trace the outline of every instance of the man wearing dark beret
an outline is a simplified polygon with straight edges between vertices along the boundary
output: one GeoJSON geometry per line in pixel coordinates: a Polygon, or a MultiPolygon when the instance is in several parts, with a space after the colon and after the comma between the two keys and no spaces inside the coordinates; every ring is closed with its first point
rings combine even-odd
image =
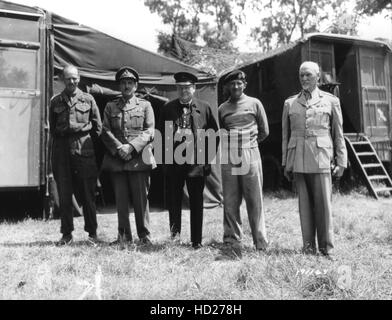
{"type": "Polygon", "coordinates": [[[254,244],[257,250],[265,250],[268,244],[265,223],[263,204],[263,193],[262,188],[263,184],[262,165],[259,150],[259,145],[269,134],[269,127],[265,111],[261,102],[257,99],[243,94],[247,84],[245,72],[236,69],[224,78],[224,84],[231,95],[228,100],[218,107],[220,128],[229,134],[229,140],[222,139],[222,152],[227,154],[228,163],[222,163],[222,177],[224,212],[224,242],[230,246],[237,255],[241,255],[242,224],[240,214],[240,206],[243,198],[245,199],[248,216],[254,244]],[[239,161],[234,156],[235,154],[239,161]]]}
{"type": "Polygon", "coordinates": [[[122,97],[107,104],[104,111],[103,131],[102,139],[108,151],[104,157],[102,169],[110,172],[114,188],[118,217],[118,238],[112,243],[121,245],[133,243],[129,218],[129,203],[131,198],[134,206],[137,234],[142,244],[150,244],[149,213],[148,193],[150,186],[150,171],[156,167],[156,163],[152,154],[152,147],[151,143],[154,137],[154,113],[150,103],[135,96],[139,79],[138,73],[132,67],[123,67],[118,70],[115,77],[122,93],[122,97]]]}
{"type": "Polygon", "coordinates": [[[210,174],[211,167],[207,158],[208,142],[198,139],[201,131],[211,129],[216,132],[218,127],[209,104],[194,97],[196,89],[197,76],[187,72],[178,72],[173,76],[176,82],[178,98],[167,103],[161,111],[158,128],[162,134],[163,148],[163,168],[165,176],[167,189],[169,217],[171,236],[173,240],[179,239],[181,231],[181,215],[183,191],[184,184],[186,183],[189,195],[190,209],[191,240],[193,248],[197,249],[202,246],[203,206],[203,193],[206,176],[210,174]],[[182,158],[185,152],[186,159],[182,158]]]}

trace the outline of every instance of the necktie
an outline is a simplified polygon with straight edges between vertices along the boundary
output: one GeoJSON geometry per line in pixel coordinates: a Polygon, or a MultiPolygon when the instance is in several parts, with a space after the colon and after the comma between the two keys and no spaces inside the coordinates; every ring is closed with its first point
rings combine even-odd
{"type": "Polygon", "coordinates": [[[309,101],[311,98],[311,93],[308,91],[304,90],[304,94],[306,101],[309,101]]]}

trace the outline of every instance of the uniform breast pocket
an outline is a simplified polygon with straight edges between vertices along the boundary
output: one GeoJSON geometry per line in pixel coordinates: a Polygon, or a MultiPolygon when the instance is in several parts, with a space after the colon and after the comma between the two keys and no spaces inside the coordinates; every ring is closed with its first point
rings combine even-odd
{"type": "Polygon", "coordinates": [[[296,110],[290,110],[289,113],[289,118],[291,122],[295,121],[300,116],[300,112],[296,110]]]}
{"type": "Polygon", "coordinates": [[[325,107],[320,107],[315,110],[315,124],[321,126],[328,128],[329,126],[330,119],[331,113],[331,108],[325,107]]]}
{"type": "Polygon", "coordinates": [[[115,129],[120,130],[121,128],[121,115],[119,114],[114,114],[112,115],[111,115],[109,120],[110,122],[111,128],[117,130],[115,129]]]}
{"type": "Polygon", "coordinates": [[[58,106],[53,109],[53,112],[56,114],[57,122],[66,122],[68,119],[68,113],[66,112],[66,108],[63,106],[58,106]]]}
{"type": "Polygon", "coordinates": [[[130,124],[133,129],[143,129],[144,121],[144,112],[137,110],[138,111],[133,111],[129,112],[129,116],[130,124]]]}
{"type": "Polygon", "coordinates": [[[75,106],[76,120],[79,123],[88,123],[89,121],[90,109],[91,111],[91,106],[87,104],[78,104],[75,106]]]}

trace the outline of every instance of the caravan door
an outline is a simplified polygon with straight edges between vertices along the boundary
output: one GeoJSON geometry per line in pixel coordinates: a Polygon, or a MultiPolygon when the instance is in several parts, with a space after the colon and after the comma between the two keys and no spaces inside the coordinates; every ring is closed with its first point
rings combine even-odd
{"type": "Polygon", "coordinates": [[[359,48],[360,66],[360,72],[361,78],[360,83],[362,95],[363,120],[365,133],[370,139],[374,145],[376,150],[382,161],[391,161],[390,147],[391,103],[391,96],[389,82],[389,69],[387,55],[382,49],[376,48],[373,49],[361,47],[359,48]]]}

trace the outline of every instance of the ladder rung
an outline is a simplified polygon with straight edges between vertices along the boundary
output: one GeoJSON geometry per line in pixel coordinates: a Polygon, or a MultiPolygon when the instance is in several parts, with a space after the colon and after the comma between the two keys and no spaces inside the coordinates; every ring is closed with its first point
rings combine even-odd
{"type": "Polygon", "coordinates": [[[370,181],[371,180],[381,180],[388,179],[388,176],[384,175],[373,175],[375,176],[370,176],[368,177],[370,181]]]}
{"type": "Polygon", "coordinates": [[[373,190],[377,193],[385,191],[392,191],[392,187],[385,187],[383,188],[376,188],[373,190]]]}
{"type": "Polygon", "coordinates": [[[357,155],[360,156],[374,156],[377,155],[373,152],[358,152],[357,155]]]}
{"type": "Polygon", "coordinates": [[[362,167],[367,168],[371,168],[382,167],[382,166],[381,164],[373,163],[371,164],[363,164],[362,167]]]}
{"type": "Polygon", "coordinates": [[[365,141],[359,141],[355,142],[351,142],[352,145],[369,145],[369,142],[365,141]]]}

